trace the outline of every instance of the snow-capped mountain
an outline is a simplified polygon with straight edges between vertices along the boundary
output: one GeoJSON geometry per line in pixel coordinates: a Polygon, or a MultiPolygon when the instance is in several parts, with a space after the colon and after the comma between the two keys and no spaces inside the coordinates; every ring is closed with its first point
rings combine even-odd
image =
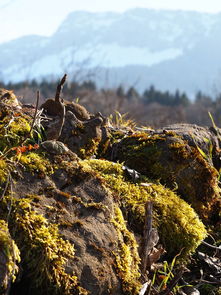
{"type": "Polygon", "coordinates": [[[106,12],[102,13],[94,13],[82,11],[74,12],[69,15],[51,37],[35,36],[26,36],[0,45],[0,80],[9,81],[20,81],[28,79],[56,78],[66,72],[72,77],[76,74],[97,71],[96,78],[99,86],[114,86],[122,83],[126,85],[133,84],[137,81],[137,86],[141,91],[153,83],[157,88],[172,90],[178,88],[192,94],[199,89],[210,92],[215,82],[219,80],[219,75],[221,71],[221,61],[219,57],[221,50],[221,14],[210,14],[194,12],[153,10],[137,8],[121,13],[106,12]],[[107,81],[107,72],[109,85],[104,85],[107,81]]]}

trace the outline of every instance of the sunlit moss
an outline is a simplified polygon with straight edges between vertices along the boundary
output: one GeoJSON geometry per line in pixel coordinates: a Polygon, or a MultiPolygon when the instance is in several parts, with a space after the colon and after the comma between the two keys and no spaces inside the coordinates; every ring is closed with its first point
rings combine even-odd
{"type": "Polygon", "coordinates": [[[7,223],[3,220],[0,220],[0,246],[1,258],[4,254],[4,260],[2,257],[1,259],[1,263],[6,263],[5,265],[1,265],[1,274],[2,276],[5,270],[5,276],[3,282],[1,282],[0,288],[0,292],[2,292],[7,289],[7,284],[9,284],[11,280],[14,281],[18,272],[18,267],[16,263],[20,263],[20,252],[17,246],[14,241],[11,237],[9,232],[7,223]]]}
{"type": "Polygon", "coordinates": [[[6,160],[0,159],[0,184],[5,182],[7,178],[7,173],[8,175],[7,170],[7,163],[4,161],[6,160]]]}
{"type": "Polygon", "coordinates": [[[15,117],[11,114],[7,114],[0,122],[0,150],[2,151],[6,148],[11,148],[9,147],[15,146],[20,142],[22,138],[29,134],[31,128],[28,119],[19,115],[18,117],[15,117]]]}
{"type": "Polygon", "coordinates": [[[16,117],[9,126],[9,129],[11,133],[14,133],[21,136],[22,135],[24,135],[28,133],[29,131],[30,133],[30,128],[31,128],[29,123],[28,123],[27,119],[26,119],[22,117],[16,117]]]}
{"type": "Polygon", "coordinates": [[[27,170],[33,172],[41,172],[45,174],[49,173],[49,174],[53,173],[53,169],[52,165],[49,160],[45,158],[41,155],[35,152],[28,152],[30,153],[25,153],[21,155],[18,156],[19,162],[23,165],[24,165],[27,170]]]}
{"type": "Polygon", "coordinates": [[[134,169],[152,179],[159,180],[168,187],[172,188],[176,184],[179,193],[185,201],[187,201],[196,211],[203,220],[209,223],[212,219],[218,219],[217,212],[217,207],[220,207],[219,195],[220,191],[218,183],[218,172],[202,155],[197,148],[190,145],[178,135],[164,133],[151,135],[147,133],[142,135],[138,133],[125,137],[120,143],[117,150],[117,158],[126,165],[134,169]]]}
{"type": "Polygon", "coordinates": [[[80,149],[77,153],[80,158],[85,159],[91,158],[91,157],[97,153],[100,140],[99,138],[95,138],[90,140],[89,140],[86,145],[81,148],[80,149]]]}
{"type": "Polygon", "coordinates": [[[77,286],[77,277],[71,274],[66,273],[65,268],[68,259],[73,258],[75,253],[73,245],[68,241],[63,239],[59,234],[57,225],[48,223],[47,219],[33,210],[30,204],[31,200],[26,198],[20,199],[16,199],[12,197],[8,197],[2,200],[2,207],[6,207],[9,203],[11,207],[11,212],[9,222],[9,229],[13,232],[15,241],[21,250],[21,262],[25,271],[29,273],[29,279],[31,283],[31,288],[41,290],[47,289],[48,294],[86,294],[86,291],[77,286]]]}
{"type": "Polygon", "coordinates": [[[155,226],[158,228],[161,240],[166,248],[168,254],[175,255],[183,248],[182,255],[184,257],[195,251],[196,248],[206,236],[206,230],[204,226],[193,209],[185,201],[180,198],[172,191],[160,184],[148,183],[146,187],[141,184],[136,184],[126,181],[121,164],[100,160],[87,160],[87,164],[97,171],[105,181],[105,185],[111,190],[119,201],[121,208],[125,208],[128,216],[130,216],[130,223],[136,227],[141,228],[143,227],[145,212],[145,205],[147,201],[152,201],[154,209],[153,217],[155,226]]]}
{"type": "Polygon", "coordinates": [[[141,287],[139,280],[140,276],[139,267],[140,259],[138,253],[138,246],[134,236],[127,228],[125,220],[119,207],[115,206],[115,214],[112,221],[117,231],[118,237],[118,241],[116,246],[116,250],[112,253],[115,255],[117,272],[120,277],[122,281],[123,289],[127,294],[137,294],[141,287]]]}

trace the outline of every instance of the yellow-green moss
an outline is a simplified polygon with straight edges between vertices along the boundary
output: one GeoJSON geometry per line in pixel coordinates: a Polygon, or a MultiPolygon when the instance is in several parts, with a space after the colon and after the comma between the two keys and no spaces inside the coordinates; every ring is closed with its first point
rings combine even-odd
{"type": "Polygon", "coordinates": [[[20,142],[22,138],[29,134],[31,128],[27,118],[21,116],[15,117],[11,114],[6,114],[6,115],[0,122],[0,151],[3,151],[5,148],[9,148],[15,146],[20,142]]]}
{"type": "Polygon", "coordinates": [[[7,170],[7,163],[4,161],[6,160],[0,159],[0,184],[4,183],[5,182],[7,178],[7,173],[8,175],[7,170]]]}
{"type": "MultiPolygon", "coordinates": [[[[7,223],[3,220],[0,220],[0,253],[4,255],[6,259],[5,260],[7,264],[5,265],[6,269],[5,278],[1,285],[0,286],[0,291],[1,293],[1,289],[6,291],[7,286],[8,282],[9,284],[12,279],[12,283],[14,281],[18,272],[18,267],[16,263],[20,263],[20,252],[17,246],[14,241],[11,237],[9,232],[7,223]]],[[[1,266],[2,271],[4,266],[1,266]]],[[[3,276],[3,271],[2,274],[3,276]]]]}
{"type": "Polygon", "coordinates": [[[77,277],[71,274],[65,273],[65,266],[68,259],[74,257],[74,247],[70,242],[63,239],[59,234],[57,225],[48,223],[47,219],[33,210],[30,204],[31,200],[26,198],[20,199],[16,199],[12,197],[5,197],[1,204],[3,208],[10,204],[11,208],[11,212],[9,222],[9,227],[17,244],[21,250],[21,262],[25,271],[29,273],[29,279],[31,283],[31,288],[41,290],[47,289],[47,294],[83,294],[83,290],[77,286],[77,277]]]}
{"type": "Polygon", "coordinates": [[[116,263],[116,267],[118,274],[122,281],[123,290],[127,294],[134,294],[132,295],[138,294],[141,287],[139,280],[140,276],[139,267],[140,259],[138,253],[138,246],[134,236],[127,228],[125,220],[119,207],[115,206],[115,214],[112,220],[117,232],[118,236],[118,241],[116,246],[116,250],[112,253],[115,255],[116,263]]]}
{"type": "Polygon", "coordinates": [[[30,133],[30,128],[31,128],[29,123],[28,123],[27,119],[26,119],[22,117],[16,117],[9,126],[9,128],[10,132],[16,134],[20,136],[27,134],[29,131],[30,133]]]}
{"type": "Polygon", "coordinates": [[[49,160],[45,158],[41,155],[35,152],[28,152],[30,153],[25,153],[21,155],[18,156],[19,162],[23,165],[24,165],[27,170],[33,172],[40,172],[45,174],[49,174],[53,173],[53,167],[49,160]]]}
{"type": "Polygon", "coordinates": [[[183,248],[182,257],[185,257],[196,250],[196,248],[206,236],[206,230],[204,226],[193,209],[185,201],[180,198],[172,191],[159,184],[150,183],[146,186],[142,186],[142,184],[134,184],[126,181],[121,164],[114,163],[103,160],[89,160],[85,163],[98,172],[105,181],[106,185],[114,194],[119,201],[121,208],[125,208],[128,216],[130,216],[130,223],[142,231],[145,213],[145,203],[150,200],[153,201],[154,211],[154,224],[158,229],[161,240],[166,248],[168,254],[175,255],[183,248]]]}
{"type": "Polygon", "coordinates": [[[217,209],[220,205],[219,197],[218,172],[202,155],[197,148],[191,146],[178,135],[159,134],[151,135],[138,133],[124,138],[120,143],[118,147],[117,154],[118,159],[126,165],[153,179],[159,180],[164,184],[171,188],[176,183],[180,194],[196,211],[202,219],[209,223],[213,218],[217,219],[217,209]]]}
{"type": "Polygon", "coordinates": [[[79,157],[83,159],[87,159],[93,157],[91,156],[96,155],[100,141],[100,139],[99,138],[96,138],[89,140],[87,144],[81,148],[80,149],[77,154],[78,154],[79,157]]]}

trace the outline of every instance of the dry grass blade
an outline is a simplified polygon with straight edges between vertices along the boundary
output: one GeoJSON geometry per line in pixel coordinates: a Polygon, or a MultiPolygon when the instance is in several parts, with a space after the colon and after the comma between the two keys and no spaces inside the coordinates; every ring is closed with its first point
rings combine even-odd
{"type": "Polygon", "coordinates": [[[161,291],[159,294],[160,295],[166,295],[170,294],[174,287],[175,287],[182,276],[184,272],[188,271],[188,270],[185,266],[181,266],[170,282],[171,283],[168,283],[166,290],[161,291]]]}

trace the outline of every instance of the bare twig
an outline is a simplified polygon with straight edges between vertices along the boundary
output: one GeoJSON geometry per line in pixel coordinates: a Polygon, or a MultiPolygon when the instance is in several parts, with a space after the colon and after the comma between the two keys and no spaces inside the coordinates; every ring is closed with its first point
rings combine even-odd
{"type": "Polygon", "coordinates": [[[10,171],[9,172],[9,176],[10,192],[11,192],[10,197],[10,204],[7,204],[8,213],[7,216],[7,222],[9,222],[9,218],[11,213],[12,205],[12,201],[13,185],[13,181],[10,171]]]}
{"type": "Polygon", "coordinates": [[[202,241],[202,244],[210,248],[221,251],[221,247],[218,247],[210,244],[204,241],[202,241]]]}
{"type": "Polygon", "coordinates": [[[36,120],[37,113],[39,102],[40,96],[40,92],[38,89],[37,94],[37,98],[36,102],[35,111],[33,119],[30,130],[23,140],[21,140],[18,144],[18,146],[22,145],[31,134],[32,131],[36,120]]]}
{"type": "Polygon", "coordinates": [[[57,137],[59,138],[61,134],[64,124],[66,111],[65,112],[65,107],[62,103],[62,112],[61,117],[59,123],[58,129],[58,133],[57,137]]]}
{"type": "Polygon", "coordinates": [[[141,271],[143,275],[145,274],[147,266],[148,256],[152,248],[151,246],[150,248],[150,237],[152,229],[152,202],[147,202],[145,206],[145,221],[143,235],[144,242],[143,243],[143,255],[141,271]]]}
{"type": "Polygon", "coordinates": [[[40,98],[40,92],[41,91],[37,90],[37,99],[35,109],[34,117],[32,123],[31,128],[29,132],[29,136],[30,135],[33,129],[35,121],[36,121],[37,112],[40,98]]]}

